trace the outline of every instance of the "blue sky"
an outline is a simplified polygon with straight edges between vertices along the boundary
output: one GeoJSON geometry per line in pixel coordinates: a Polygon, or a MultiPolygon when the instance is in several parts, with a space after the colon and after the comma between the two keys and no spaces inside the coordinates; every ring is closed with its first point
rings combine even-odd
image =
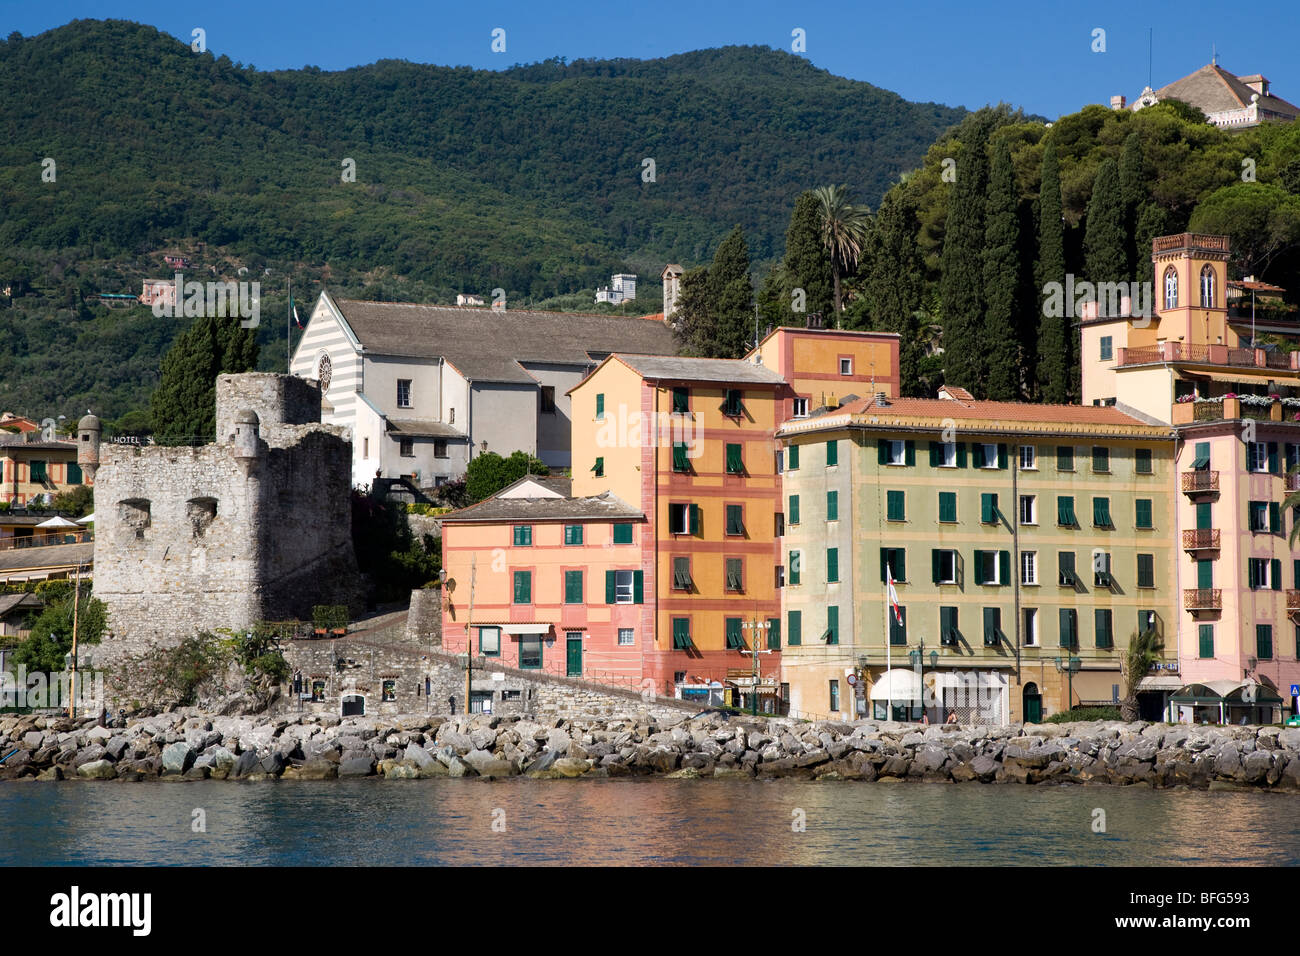
{"type": "Polygon", "coordinates": [[[793,29],[806,31],[806,56],[820,68],[898,92],[906,98],[974,108],[1002,100],[1052,118],[1121,92],[1133,100],[1148,81],[1148,27],[1154,27],[1153,80],[1157,88],[1207,63],[1217,42],[1220,65],[1239,74],[1263,72],[1281,97],[1300,103],[1300,4],[1273,3],[1257,22],[1248,10],[1232,16],[1221,2],[1139,3],[1108,0],[1004,0],[987,3],[858,0],[852,3],[678,0],[588,2],[549,0],[509,3],[386,2],[382,0],[233,0],[179,4],[171,0],[64,0],[56,4],[0,0],[0,33],[34,35],[77,18],[122,18],[150,24],[189,42],[194,27],[206,30],[208,49],[259,69],[299,68],[307,64],[334,71],[387,58],[494,69],[553,57],[652,57],[729,44],[758,44],[790,49],[793,29]],[[506,31],[506,52],[491,51],[491,32],[498,26],[506,31]],[[1092,52],[1095,29],[1105,30],[1105,52],[1092,52]]]}

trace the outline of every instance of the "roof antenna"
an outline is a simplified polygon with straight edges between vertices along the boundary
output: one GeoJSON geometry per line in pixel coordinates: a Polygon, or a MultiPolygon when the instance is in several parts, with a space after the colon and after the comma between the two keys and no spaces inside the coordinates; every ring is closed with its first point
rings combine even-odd
{"type": "Polygon", "coordinates": [[[1217,66],[1217,49],[1216,44],[1212,42],[1212,65],[1217,66]]]}
{"type": "Polygon", "coordinates": [[[1149,41],[1148,64],[1148,80],[1147,87],[1152,90],[1152,72],[1153,28],[1149,26],[1149,41]]]}

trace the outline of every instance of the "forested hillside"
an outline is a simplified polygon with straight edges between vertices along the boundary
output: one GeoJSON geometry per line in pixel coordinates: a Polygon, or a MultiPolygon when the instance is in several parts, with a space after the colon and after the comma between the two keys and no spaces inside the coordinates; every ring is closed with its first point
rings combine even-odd
{"type": "Polygon", "coordinates": [[[341,72],[256,70],[190,47],[148,26],[120,21],[78,21],[36,37],[9,36],[0,54],[0,273],[27,278],[37,297],[0,318],[0,406],[49,415],[95,403],[109,417],[141,404],[159,354],[178,329],[156,327],[143,310],[108,314],[82,301],[98,292],[138,292],[141,277],[166,274],[159,256],[172,248],[191,253],[197,270],[231,279],[241,266],[263,281],[263,363],[283,357],[284,282],[292,274],[299,302],[313,298],[322,283],[354,295],[436,301],[501,287],[518,306],[595,288],[616,271],[636,271],[652,304],[664,262],[700,262],[735,224],[743,226],[756,262],[780,256],[788,207],[800,191],[823,181],[845,182],[873,202],[964,112],[932,104],[914,104],[868,84],[835,77],[788,53],[752,47],[703,51],[652,61],[549,62],[495,72],[385,61],[341,72]],[[344,159],[355,160],[355,182],[342,181],[344,159]],[[46,157],[54,161],[54,182],[43,180],[46,157]],[[654,160],[654,182],[644,181],[645,160],[654,160]]]}

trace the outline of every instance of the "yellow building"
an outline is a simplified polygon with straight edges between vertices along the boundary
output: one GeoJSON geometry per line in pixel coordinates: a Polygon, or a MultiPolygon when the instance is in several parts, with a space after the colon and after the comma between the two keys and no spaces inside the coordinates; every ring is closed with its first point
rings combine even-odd
{"type": "Polygon", "coordinates": [[[0,501],[19,506],[38,500],[47,502],[55,496],[83,484],[90,484],[77,461],[77,443],[73,441],[52,441],[26,440],[40,433],[14,434],[0,433],[0,501]]]}

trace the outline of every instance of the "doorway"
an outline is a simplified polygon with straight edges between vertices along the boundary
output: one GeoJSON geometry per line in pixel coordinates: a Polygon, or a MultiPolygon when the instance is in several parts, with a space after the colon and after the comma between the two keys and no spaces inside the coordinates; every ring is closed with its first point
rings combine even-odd
{"type": "Polygon", "coordinates": [[[582,632],[567,632],[566,676],[577,677],[582,676],[582,632]]]}
{"type": "Polygon", "coordinates": [[[364,695],[344,695],[341,704],[341,717],[358,716],[364,716],[365,710],[365,699],[364,695]]]}
{"type": "Polygon", "coordinates": [[[1023,722],[1028,723],[1040,723],[1042,719],[1042,699],[1036,684],[1031,682],[1025,685],[1023,692],[1023,722]]]}

